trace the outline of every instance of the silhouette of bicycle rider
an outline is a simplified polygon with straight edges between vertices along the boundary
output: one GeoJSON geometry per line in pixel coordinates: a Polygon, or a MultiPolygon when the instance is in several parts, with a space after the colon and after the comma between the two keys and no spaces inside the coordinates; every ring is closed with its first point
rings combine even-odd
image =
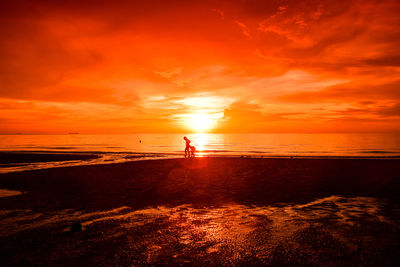
{"type": "Polygon", "coordinates": [[[190,146],[190,153],[189,157],[190,157],[194,158],[195,156],[196,149],[195,146],[190,146]]]}
{"type": "Polygon", "coordinates": [[[186,143],[185,152],[185,158],[188,157],[190,157],[190,145],[191,141],[190,141],[186,136],[182,138],[184,139],[186,143]]]}

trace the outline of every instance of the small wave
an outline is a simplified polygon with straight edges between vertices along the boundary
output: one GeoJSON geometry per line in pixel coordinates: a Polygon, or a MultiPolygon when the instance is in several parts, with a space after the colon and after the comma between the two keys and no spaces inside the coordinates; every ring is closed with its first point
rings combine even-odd
{"type": "Polygon", "coordinates": [[[24,147],[28,148],[32,148],[44,150],[63,150],[76,149],[76,147],[70,146],[21,146],[22,148],[24,147]]]}
{"type": "Polygon", "coordinates": [[[218,150],[207,149],[203,150],[198,150],[198,152],[209,153],[222,153],[231,152],[235,152],[237,151],[227,150],[218,150]]]}
{"type": "Polygon", "coordinates": [[[0,198],[9,197],[13,196],[20,195],[23,193],[20,191],[5,189],[0,189],[0,198]]]}
{"type": "Polygon", "coordinates": [[[360,151],[360,153],[367,154],[395,154],[400,152],[389,151],[379,150],[366,150],[364,151],[360,151]]]}

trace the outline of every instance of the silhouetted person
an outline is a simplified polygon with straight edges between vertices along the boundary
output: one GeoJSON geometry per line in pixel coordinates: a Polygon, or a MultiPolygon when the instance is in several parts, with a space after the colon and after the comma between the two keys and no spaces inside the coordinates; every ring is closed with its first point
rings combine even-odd
{"type": "Polygon", "coordinates": [[[193,157],[194,159],[196,150],[195,146],[190,146],[190,157],[193,157]]]}
{"type": "Polygon", "coordinates": [[[185,152],[185,158],[188,157],[190,157],[190,142],[191,142],[186,136],[182,139],[184,139],[186,143],[185,152]]]}

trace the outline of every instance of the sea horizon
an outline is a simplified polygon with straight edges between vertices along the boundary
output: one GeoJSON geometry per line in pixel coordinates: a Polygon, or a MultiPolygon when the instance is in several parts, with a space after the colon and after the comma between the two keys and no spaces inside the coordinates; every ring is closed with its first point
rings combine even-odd
{"type": "Polygon", "coordinates": [[[178,134],[168,133],[160,134],[144,133],[142,134],[19,134],[2,135],[0,139],[0,151],[21,151],[80,152],[93,152],[166,154],[179,155],[183,153],[185,144],[182,137],[187,136],[196,148],[197,156],[223,156],[227,155],[232,156],[329,156],[362,157],[400,156],[400,136],[395,133],[275,133],[248,133],[244,134],[236,133],[227,134],[211,133],[178,134]]]}

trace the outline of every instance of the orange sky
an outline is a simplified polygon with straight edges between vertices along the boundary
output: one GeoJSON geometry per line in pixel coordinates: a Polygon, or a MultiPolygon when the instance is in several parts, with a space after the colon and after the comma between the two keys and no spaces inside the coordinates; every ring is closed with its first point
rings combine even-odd
{"type": "Polygon", "coordinates": [[[241,0],[234,1],[36,1],[0,1],[0,133],[126,133],[149,132],[191,132],[186,119],[199,112],[206,114],[215,122],[212,132],[400,132],[400,1],[332,1],[328,0],[290,1],[241,0]]]}

